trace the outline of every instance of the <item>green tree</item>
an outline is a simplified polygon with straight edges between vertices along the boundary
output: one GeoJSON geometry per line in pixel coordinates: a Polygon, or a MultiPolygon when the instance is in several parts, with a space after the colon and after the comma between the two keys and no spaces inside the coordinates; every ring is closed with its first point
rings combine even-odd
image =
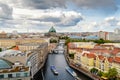
{"type": "Polygon", "coordinates": [[[57,43],[57,40],[55,39],[50,39],[50,43],[57,43]]]}
{"type": "Polygon", "coordinates": [[[103,73],[102,76],[108,78],[108,73],[106,72],[107,73],[103,73]]]}
{"type": "Polygon", "coordinates": [[[104,44],[105,42],[102,38],[98,40],[94,40],[94,42],[100,44],[104,44]]]}
{"type": "Polygon", "coordinates": [[[101,77],[103,74],[103,72],[102,71],[98,71],[97,75],[101,77]]]}
{"type": "Polygon", "coordinates": [[[91,71],[90,72],[95,74],[99,71],[97,70],[99,69],[93,68],[89,70],[91,71]]]}
{"type": "Polygon", "coordinates": [[[74,59],[74,53],[70,53],[72,54],[69,54],[69,57],[72,59],[74,59]]]}
{"type": "Polygon", "coordinates": [[[111,68],[110,70],[109,68],[108,74],[108,78],[111,79],[115,78],[118,74],[118,73],[116,68],[111,68]]]}

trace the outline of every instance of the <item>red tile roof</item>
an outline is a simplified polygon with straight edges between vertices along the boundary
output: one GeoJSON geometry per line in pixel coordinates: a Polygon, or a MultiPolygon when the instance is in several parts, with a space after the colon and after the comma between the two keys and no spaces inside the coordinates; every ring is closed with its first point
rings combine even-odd
{"type": "Polygon", "coordinates": [[[115,57],[114,60],[114,62],[119,63],[120,63],[120,57],[115,57]]]}
{"type": "Polygon", "coordinates": [[[91,53],[86,56],[89,58],[94,58],[95,60],[96,56],[96,55],[92,53],[91,53]]]}
{"type": "Polygon", "coordinates": [[[113,57],[109,57],[108,60],[111,64],[113,61],[113,57]]]}
{"type": "Polygon", "coordinates": [[[19,50],[19,47],[17,46],[13,48],[11,49],[13,50],[19,50]]]}
{"type": "Polygon", "coordinates": [[[95,60],[96,56],[94,53],[85,53],[81,56],[87,56],[89,58],[94,58],[95,60]]]}
{"type": "Polygon", "coordinates": [[[98,55],[98,57],[100,60],[104,60],[106,58],[104,56],[100,55],[98,55]]]}

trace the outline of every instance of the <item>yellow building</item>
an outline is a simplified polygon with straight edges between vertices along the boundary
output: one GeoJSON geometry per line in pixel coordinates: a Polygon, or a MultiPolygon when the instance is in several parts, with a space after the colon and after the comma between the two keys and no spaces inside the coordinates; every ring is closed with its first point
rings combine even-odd
{"type": "Polygon", "coordinates": [[[108,72],[110,67],[109,66],[109,62],[107,57],[105,57],[104,64],[104,72],[108,72]]]}
{"type": "Polygon", "coordinates": [[[94,67],[95,63],[94,65],[95,57],[96,57],[94,53],[83,53],[81,57],[81,63],[83,67],[84,69],[84,67],[88,69],[88,70],[94,67]]]}
{"type": "Polygon", "coordinates": [[[112,67],[117,69],[119,77],[120,77],[120,57],[114,57],[114,62],[112,63],[112,67]]]}

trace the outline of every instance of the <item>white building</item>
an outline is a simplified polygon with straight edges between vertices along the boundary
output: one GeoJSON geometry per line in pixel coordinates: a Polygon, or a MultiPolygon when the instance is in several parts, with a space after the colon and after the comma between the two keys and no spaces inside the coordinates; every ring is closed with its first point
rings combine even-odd
{"type": "Polygon", "coordinates": [[[120,41],[120,29],[117,28],[113,31],[115,32],[109,32],[107,36],[107,40],[116,41],[120,41]]]}
{"type": "Polygon", "coordinates": [[[29,50],[27,52],[23,53],[22,52],[18,50],[14,50],[12,49],[16,49],[15,48],[8,50],[1,52],[0,53],[0,80],[31,80],[31,78],[33,78],[36,73],[44,66],[45,61],[47,57],[48,51],[48,43],[46,42],[44,43],[39,43],[38,45],[38,43],[34,45],[32,44],[32,45],[29,43],[22,46],[28,47],[25,49],[29,50]],[[31,46],[34,48],[31,49],[31,46]],[[36,46],[34,47],[32,46],[36,46]],[[30,51],[29,49],[30,47],[30,51]]]}

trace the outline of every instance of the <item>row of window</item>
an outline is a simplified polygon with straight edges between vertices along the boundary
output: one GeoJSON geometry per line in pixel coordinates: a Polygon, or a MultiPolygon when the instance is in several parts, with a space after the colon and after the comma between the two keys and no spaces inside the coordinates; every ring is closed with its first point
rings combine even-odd
{"type": "Polygon", "coordinates": [[[21,77],[28,77],[29,76],[28,73],[24,73],[24,75],[23,75],[20,73],[16,73],[16,76],[12,76],[15,74],[8,74],[7,77],[6,76],[6,74],[0,74],[0,79],[2,78],[8,78],[21,77]]]}

